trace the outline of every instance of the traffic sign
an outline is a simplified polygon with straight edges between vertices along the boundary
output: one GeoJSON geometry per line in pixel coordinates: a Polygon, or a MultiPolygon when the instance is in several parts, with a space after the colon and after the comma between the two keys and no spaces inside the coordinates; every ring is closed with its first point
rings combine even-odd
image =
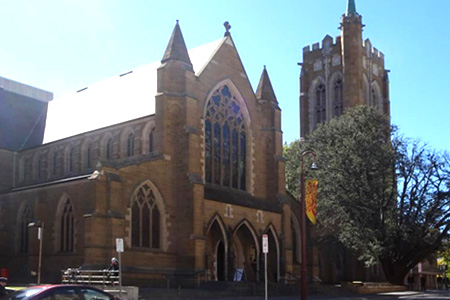
{"type": "Polygon", "coordinates": [[[120,253],[120,252],[124,252],[124,243],[122,238],[116,238],[116,251],[120,253]]]}
{"type": "Polygon", "coordinates": [[[269,251],[268,240],[268,236],[267,234],[263,234],[262,237],[262,241],[263,253],[268,253],[269,251]]]}

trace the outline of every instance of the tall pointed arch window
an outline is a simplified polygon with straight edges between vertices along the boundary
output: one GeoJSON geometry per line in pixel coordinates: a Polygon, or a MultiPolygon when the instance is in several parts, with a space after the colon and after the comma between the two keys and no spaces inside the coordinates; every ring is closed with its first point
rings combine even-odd
{"type": "Polygon", "coordinates": [[[52,161],[53,162],[52,165],[52,175],[57,175],[58,159],[58,152],[55,151],[53,154],[52,161]]]}
{"type": "Polygon", "coordinates": [[[61,212],[59,221],[60,223],[60,243],[59,248],[61,252],[73,252],[74,248],[74,217],[73,210],[70,198],[67,198],[64,202],[62,211],[61,212]]]}
{"type": "Polygon", "coordinates": [[[343,114],[343,88],[342,79],[340,78],[334,82],[333,89],[333,102],[334,116],[339,116],[343,114]]]}
{"type": "Polygon", "coordinates": [[[46,154],[44,154],[40,156],[38,162],[38,178],[41,179],[45,179],[47,175],[47,158],[46,154]]]}
{"type": "Polygon", "coordinates": [[[87,168],[91,168],[92,166],[92,148],[91,144],[89,144],[86,149],[86,166],[87,168]]]}
{"type": "Polygon", "coordinates": [[[33,218],[31,209],[29,205],[26,205],[22,211],[19,221],[19,231],[20,229],[19,236],[20,236],[19,249],[20,253],[28,253],[29,249],[29,231],[28,224],[33,221],[32,220],[33,218]]]}
{"type": "Polygon", "coordinates": [[[371,89],[371,101],[370,105],[374,107],[379,108],[379,94],[374,85],[371,89]]]}
{"type": "Polygon", "coordinates": [[[109,138],[106,144],[106,159],[110,160],[112,158],[113,150],[113,139],[111,138],[109,138]]]}
{"type": "Polygon", "coordinates": [[[148,141],[148,152],[151,153],[154,151],[154,129],[151,129],[149,134],[148,141]]]}
{"type": "Polygon", "coordinates": [[[155,197],[154,192],[148,184],[144,184],[137,190],[133,197],[131,205],[131,228],[131,238],[133,247],[143,247],[156,249],[160,249],[160,226],[160,212],[155,197]]]}
{"type": "Polygon", "coordinates": [[[76,156],[75,152],[75,148],[73,148],[70,150],[69,157],[69,170],[70,172],[74,172],[75,170],[75,158],[76,160],[75,154],[76,156]]]}
{"type": "Polygon", "coordinates": [[[317,87],[315,91],[315,107],[316,121],[316,125],[320,123],[322,123],[326,121],[326,89],[325,85],[321,83],[317,87]]]}
{"type": "Polygon", "coordinates": [[[135,148],[134,141],[134,135],[133,133],[129,134],[129,135],[127,139],[127,157],[130,157],[134,155],[134,146],[135,148]]]}
{"type": "Polygon", "coordinates": [[[247,140],[245,124],[243,115],[237,99],[230,91],[229,86],[225,85],[213,93],[207,104],[205,120],[205,176],[206,182],[231,187],[242,190],[246,190],[246,154],[247,140]]]}

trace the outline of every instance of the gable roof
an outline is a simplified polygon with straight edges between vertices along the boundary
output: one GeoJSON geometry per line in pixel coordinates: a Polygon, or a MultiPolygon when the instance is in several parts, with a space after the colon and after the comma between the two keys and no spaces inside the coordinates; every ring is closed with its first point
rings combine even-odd
{"type": "MultiPolygon", "coordinates": [[[[44,143],[47,143],[97,129],[149,115],[155,114],[155,96],[157,92],[157,69],[162,63],[158,61],[134,69],[130,71],[94,84],[75,92],[71,92],[56,98],[49,103],[44,138],[44,143]]],[[[228,37],[225,37],[216,41],[193,49],[188,52],[196,75],[200,74],[217,50],[228,37]]]]}

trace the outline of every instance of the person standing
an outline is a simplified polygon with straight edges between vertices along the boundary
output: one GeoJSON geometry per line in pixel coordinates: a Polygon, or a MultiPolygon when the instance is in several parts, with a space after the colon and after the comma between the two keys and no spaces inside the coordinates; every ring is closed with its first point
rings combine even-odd
{"type": "Polygon", "coordinates": [[[0,297],[5,296],[7,293],[5,287],[7,283],[7,278],[5,277],[0,277],[0,297]]]}
{"type": "Polygon", "coordinates": [[[426,278],[423,274],[420,279],[421,285],[421,291],[426,291],[426,278]]]}

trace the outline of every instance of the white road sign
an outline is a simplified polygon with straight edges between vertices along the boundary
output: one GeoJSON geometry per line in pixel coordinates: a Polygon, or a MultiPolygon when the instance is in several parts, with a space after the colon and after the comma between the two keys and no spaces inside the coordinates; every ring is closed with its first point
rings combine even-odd
{"type": "Polygon", "coordinates": [[[116,238],[116,251],[120,253],[120,252],[124,252],[124,243],[122,238],[116,238]]]}
{"type": "Polygon", "coordinates": [[[263,234],[262,237],[262,241],[263,253],[267,253],[269,252],[268,241],[268,236],[267,234],[263,234]]]}

